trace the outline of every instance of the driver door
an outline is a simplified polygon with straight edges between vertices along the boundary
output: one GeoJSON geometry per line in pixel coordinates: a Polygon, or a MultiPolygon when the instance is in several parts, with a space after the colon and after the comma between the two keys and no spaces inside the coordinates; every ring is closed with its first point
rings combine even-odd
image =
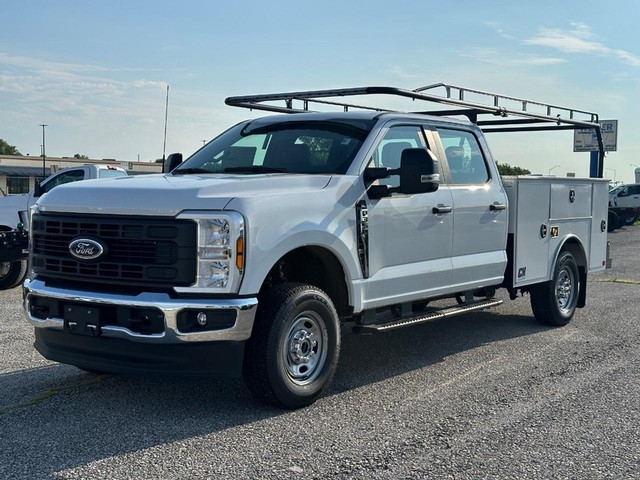
{"type": "MultiPolygon", "coordinates": [[[[369,243],[369,277],[365,291],[365,308],[373,307],[430,297],[443,293],[449,288],[452,268],[451,258],[451,248],[453,236],[452,197],[450,190],[445,186],[434,192],[409,195],[394,193],[390,196],[378,199],[367,198],[369,243]]],[[[399,168],[402,151],[407,148],[428,148],[425,132],[420,125],[400,125],[390,127],[376,148],[369,167],[399,168]]],[[[380,184],[395,187],[399,185],[399,175],[393,175],[387,179],[379,180],[380,184]]]]}

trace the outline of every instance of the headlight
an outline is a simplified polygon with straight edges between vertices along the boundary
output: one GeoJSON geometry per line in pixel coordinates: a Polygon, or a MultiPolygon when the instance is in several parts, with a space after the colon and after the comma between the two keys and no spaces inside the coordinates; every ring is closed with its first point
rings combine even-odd
{"type": "Polygon", "coordinates": [[[191,212],[185,212],[178,217],[194,219],[198,226],[198,243],[197,247],[198,261],[196,282],[192,287],[184,288],[176,288],[176,291],[187,292],[230,293],[236,291],[239,287],[244,269],[244,219],[238,212],[213,213],[191,212]]]}

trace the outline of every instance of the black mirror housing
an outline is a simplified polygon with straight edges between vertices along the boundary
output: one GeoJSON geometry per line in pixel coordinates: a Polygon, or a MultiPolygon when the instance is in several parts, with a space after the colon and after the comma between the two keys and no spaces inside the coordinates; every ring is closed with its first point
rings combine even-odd
{"type": "Polygon", "coordinates": [[[439,163],[435,156],[430,150],[422,148],[411,148],[403,150],[401,158],[401,165],[399,170],[400,178],[399,192],[403,194],[412,194],[433,192],[437,190],[439,186],[439,163]]]}
{"type": "Polygon", "coordinates": [[[42,195],[43,194],[43,190],[42,185],[40,180],[36,180],[34,190],[34,197],[38,197],[42,195]]]}
{"type": "Polygon", "coordinates": [[[169,173],[175,168],[182,163],[183,157],[181,153],[172,153],[164,160],[162,172],[165,173],[169,173]]]}

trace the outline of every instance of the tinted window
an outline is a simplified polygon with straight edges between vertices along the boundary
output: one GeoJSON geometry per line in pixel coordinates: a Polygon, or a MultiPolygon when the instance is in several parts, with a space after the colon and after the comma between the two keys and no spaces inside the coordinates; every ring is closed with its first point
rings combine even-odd
{"type": "Polygon", "coordinates": [[[56,177],[50,180],[43,184],[43,193],[48,192],[55,187],[62,184],[67,183],[78,181],[84,179],[84,170],[74,170],[68,172],[62,173],[56,177]]]}
{"type": "Polygon", "coordinates": [[[345,173],[362,145],[375,121],[293,121],[270,123],[263,122],[249,122],[238,125],[219,136],[196,153],[171,173],[176,174],[195,172],[206,173],[250,173],[277,172],[304,173],[345,173]]]}

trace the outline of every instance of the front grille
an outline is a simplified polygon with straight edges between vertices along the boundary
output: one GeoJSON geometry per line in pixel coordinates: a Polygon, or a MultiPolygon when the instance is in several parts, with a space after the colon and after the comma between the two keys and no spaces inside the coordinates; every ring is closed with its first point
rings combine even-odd
{"type": "Polygon", "coordinates": [[[37,214],[32,218],[33,248],[33,268],[36,274],[49,279],[60,279],[66,282],[93,282],[124,286],[168,288],[175,286],[189,286],[195,282],[197,255],[197,230],[195,222],[187,220],[148,218],[129,218],[94,216],[68,216],[37,214]],[[95,260],[80,260],[72,256],[69,249],[70,242],[78,238],[90,238],[99,241],[105,248],[105,253],[95,260]]]}

